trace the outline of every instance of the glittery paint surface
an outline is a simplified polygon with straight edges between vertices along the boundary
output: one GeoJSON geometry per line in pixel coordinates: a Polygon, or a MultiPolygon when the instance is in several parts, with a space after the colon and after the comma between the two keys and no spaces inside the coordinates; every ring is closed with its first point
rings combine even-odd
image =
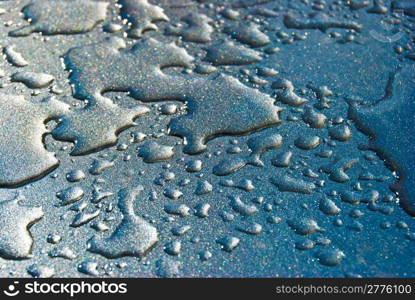
{"type": "Polygon", "coordinates": [[[413,124],[415,120],[415,3],[408,0],[319,0],[315,1],[207,0],[28,0],[0,1],[0,35],[2,56],[0,68],[0,277],[390,277],[413,277],[415,273],[413,250],[415,239],[415,133],[413,124]]]}

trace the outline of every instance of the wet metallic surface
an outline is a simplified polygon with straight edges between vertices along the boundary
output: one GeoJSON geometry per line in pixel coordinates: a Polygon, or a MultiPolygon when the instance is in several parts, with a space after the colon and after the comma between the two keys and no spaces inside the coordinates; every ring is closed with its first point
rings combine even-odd
{"type": "Polygon", "coordinates": [[[0,62],[0,220],[0,276],[117,277],[413,277],[415,273],[413,250],[415,240],[414,139],[415,97],[414,2],[409,0],[391,1],[282,1],[240,0],[236,1],[172,0],[44,0],[24,1],[0,1],[0,33],[3,58],[0,62]]]}

